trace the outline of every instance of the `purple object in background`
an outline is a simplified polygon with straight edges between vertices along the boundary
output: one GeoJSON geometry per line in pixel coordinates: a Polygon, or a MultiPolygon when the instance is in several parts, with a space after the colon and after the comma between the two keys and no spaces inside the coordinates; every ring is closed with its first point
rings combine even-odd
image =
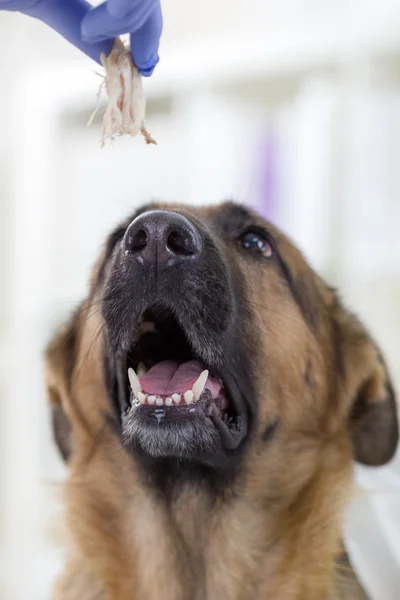
{"type": "Polygon", "coordinates": [[[264,218],[276,223],[277,215],[277,205],[278,201],[277,194],[277,145],[274,131],[270,131],[264,135],[259,144],[258,157],[256,168],[256,183],[254,207],[264,218]]]}

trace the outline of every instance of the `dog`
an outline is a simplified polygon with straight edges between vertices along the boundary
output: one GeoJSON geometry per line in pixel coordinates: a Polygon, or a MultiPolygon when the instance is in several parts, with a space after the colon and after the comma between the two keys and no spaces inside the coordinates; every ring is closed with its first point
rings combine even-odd
{"type": "Polygon", "coordinates": [[[55,439],[69,470],[65,488],[66,522],[70,536],[67,562],[54,590],[54,600],[318,600],[365,597],[356,582],[347,596],[337,576],[344,570],[341,537],[342,516],[351,496],[353,460],[376,467],[390,461],[398,442],[398,424],[394,391],[382,355],[360,320],[343,307],[338,295],[310,267],[294,245],[278,229],[245,206],[229,202],[207,208],[157,204],[143,206],[110,235],[92,273],[88,296],[50,343],[46,353],[46,375],[55,439]]]}

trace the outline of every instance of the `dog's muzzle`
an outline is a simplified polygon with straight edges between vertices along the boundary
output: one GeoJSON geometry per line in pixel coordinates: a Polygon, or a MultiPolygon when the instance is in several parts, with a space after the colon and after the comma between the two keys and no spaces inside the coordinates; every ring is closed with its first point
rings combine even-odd
{"type": "Polygon", "coordinates": [[[151,210],[137,217],[128,227],[113,262],[104,295],[102,308],[108,336],[109,368],[115,375],[114,393],[117,397],[124,444],[155,456],[171,456],[186,458],[212,456],[237,449],[247,433],[247,413],[245,401],[236,382],[230,359],[232,336],[235,330],[234,296],[228,269],[211,235],[186,216],[175,211],[151,210]]]}

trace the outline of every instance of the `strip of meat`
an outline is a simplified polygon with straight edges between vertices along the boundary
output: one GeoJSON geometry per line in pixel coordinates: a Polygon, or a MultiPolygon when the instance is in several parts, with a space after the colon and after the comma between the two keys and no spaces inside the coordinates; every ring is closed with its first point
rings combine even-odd
{"type": "Polygon", "coordinates": [[[116,135],[128,134],[134,137],[138,132],[142,134],[147,144],[157,144],[145,127],[145,114],[146,104],[141,75],[133,62],[130,51],[118,37],[109,56],[101,55],[101,60],[105,70],[104,79],[99,89],[97,107],[88,122],[88,126],[92,123],[99,107],[100,96],[104,86],[108,97],[108,103],[104,114],[101,141],[102,148],[107,139],[114,140],[116,135]]]}

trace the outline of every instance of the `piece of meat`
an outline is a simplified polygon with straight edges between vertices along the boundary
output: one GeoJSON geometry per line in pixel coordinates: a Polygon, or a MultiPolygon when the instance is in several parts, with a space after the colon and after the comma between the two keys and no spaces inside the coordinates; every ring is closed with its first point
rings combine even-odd
{"type": "MultiPolygon", "coordinates": [[[[105,70],[105,75],[98,94],[98,104],[102,90],[105,87],[108,98],[108,104],[104,114],[101,141],[102,147],[107,139],[113,140],[116,135],[128,134],[135,136],[139,131],[143,136],[147,144],[157,144],[145,127],[145,112],[146,104],[142,82],[142,77],[133,62],[130,51],[121,40],[116,39],[112,50],[109,56],[101,55],[101,59],[105,70]]],[[[98,110],[97,106],[88,123],[88,127],[92,122],[98,110]]]]}

